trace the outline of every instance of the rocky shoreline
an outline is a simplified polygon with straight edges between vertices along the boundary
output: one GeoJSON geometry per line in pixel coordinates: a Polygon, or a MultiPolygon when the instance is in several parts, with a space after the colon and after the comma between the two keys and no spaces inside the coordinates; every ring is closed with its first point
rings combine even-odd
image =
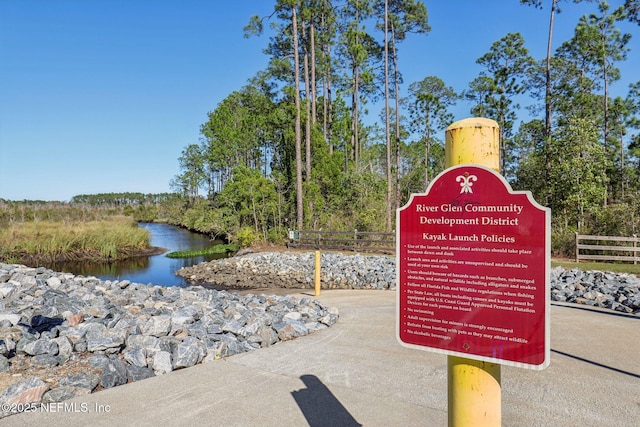
{"type": "Polygon", "coordinates": [[[18,265],[0,263],[0,412],[0,417],[27,410],[30,406],[58,402],[77,396],[135,381],[228,356],[276,344],[327,328],[338,320],[336,308],[328,308],[315,300],[287,295],[271,295],[241,294],[196,287],[165,287],[132,283],[128,280],[110,281],[18,265]]]}
{"type": "MultiPolygon", "coordinates": [[[[314,289],[314,274],[315,256],[313,252],[254,252],[228,258],[201,263],[195,266],[182,268],[175,273],[179,276],[185,278],[189,283],[240,290],[260,287],[294,289],[314,289]]],[[[325,253],[321,253],[322,289],[395,289],[395,258],[390,256],[353,254],[325,253]]]]}
{"type": "MultiPolygon", "coordinates": [[[[176,274],[187,279],[190,283],[235,289],[250,289],[259,286],[274,288],[314,288],[314,252],[295,253],[285,252],[257,252],[229,258],[202,263],[195,266],[180,269],[176,274]]],[[[640,315],[640,280],[635,275],[595,271],[586,271],[556,267],[551,270],[551,300],[555,301],[588,305],[623,313],[640,315]]],[[[321,253],[321,283],[323,289],[396,289],[396,275],[395,258],[391,256],[376,255],[321,253]]]]}

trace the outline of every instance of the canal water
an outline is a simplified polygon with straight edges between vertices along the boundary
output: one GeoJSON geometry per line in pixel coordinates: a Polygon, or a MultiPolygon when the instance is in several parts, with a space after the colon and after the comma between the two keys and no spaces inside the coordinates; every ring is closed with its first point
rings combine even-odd
{"type": "Polygon", "coordinates": [[[55,271],[63,271],[85,276],[94,276],[104,280],[129,280],[137,283],[170,286],[188,286],[186,280],[175,275],[176,271],[183,267],[190,266],[203,262],[227,256],[223,254],[174,259],[166,257],[167,252],[204,249],[223,242],[210,240],[208,237],[188,231],[172,225],[152,223],[140,223],[139,226],[148,230],[150,234],[150,242],[152,246],[165,248],[169,251],[162,254],[148,257],[138,257],[124,261],[105,263],[58,263],[48,267],[55,271]]]}

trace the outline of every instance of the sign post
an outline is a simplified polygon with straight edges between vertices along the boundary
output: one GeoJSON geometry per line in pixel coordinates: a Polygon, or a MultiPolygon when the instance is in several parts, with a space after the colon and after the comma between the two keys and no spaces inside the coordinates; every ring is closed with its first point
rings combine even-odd
{"type": "Polygon", "coordinates": [[[536,203],[529,192],[515,192],[497,171],[499,165],[498,126],[493,120],[475,118],[453,123],[447,130],[446,157],[449,168],[433,180],[425,194],[413,194],[409,202],[397,211],[398,340],[405,346],[448,354],[448,374],[449,426],[499,426],[501,422],[500,366],[504,364],[532,369],[542,369],[549,364],[549,284],[550,224],[549,210],[536,203]]]}

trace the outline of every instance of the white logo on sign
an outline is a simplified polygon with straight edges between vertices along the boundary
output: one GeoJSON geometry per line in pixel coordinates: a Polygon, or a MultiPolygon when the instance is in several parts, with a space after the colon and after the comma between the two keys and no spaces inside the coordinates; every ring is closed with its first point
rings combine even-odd
{"type": "Polygon", "coordinates": [[[471,175],[467,172],[465,172],[465,174],[456,177],[456,182],[460,182],[460,186],[462,187],[460,193],[473,193],[472,188],[473,182],[477,181],[478,179],[476,175],[471,175]]]}

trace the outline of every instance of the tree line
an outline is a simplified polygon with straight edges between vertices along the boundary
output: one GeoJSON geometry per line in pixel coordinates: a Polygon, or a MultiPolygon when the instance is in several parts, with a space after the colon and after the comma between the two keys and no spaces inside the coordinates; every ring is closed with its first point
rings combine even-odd
{"type": "Polygon", "coordinates": [[[402,43],[409,38],[425,37],[431,31],[426,4],[415,0],[276,0],[270,16],[253,16],[244,28],[246,37],[261,37],[266,24],[271,28],[265,51],[270,62],[243,87],[232,92],[208,114],[208,120],[201,125],[201,140],[184,148],[179,159],[180,172],[170,183],[185,199],[185,208],[175,212],[175,221],[194,229],[231,236],[252,233],[260,240],[281,240],[288,229],[314,229],[392,231],[396,208],[406,203],[410,194],[424,191],[434,176],[444,169],[444,144],[436,135],[453,121],[451,107],[464,101],[470,105],[470,115],[494,119],[500,126],[501,172],[515,189],[531,190],[537,201],[551,208],[555,251],[569,251],[573,232],[601,234],[635,234],[640,212],[640,81],[630,85],[625,96],[611,97],[610,86],[621,78],[620,63],[628,57],[630,35],[619,28],[622,22],[638,23],[639,0],[628,0],[613,7],[605,1],[519,0],[523,7],[535,7],[550,14],[539,13],[541,27],[548,22],[548,46],[546,58],[532,58],[521,33],[509,33],[493,43],[485,54],[476,59],[483,71],[464,88],[453,88],[439,76],[428,76],[408,84],[406,93],[402,93],[402,43]],[[578,7],[575,3],[589,4],[590,11],[575,24],[573,36],[552,50],[553,30],[560,8],[578,7]],[[367,105],[384,100],[384,109],[373,124],[366,123],[367,105]],[[527,96],[533,100],[533,111],[525,111],[518,103],[527,96]]]}
{"type": "Polygon", "coordinates": [[[103,221],[113,216],[122,215],[131,216],[134,220],[151,222],[159,220],[179,224],[179,215],[169,213],[179,211],[180,207],[184,205],[184,198],[176,193],[163,193],[157,194],[133,192],[125,192],[123,193],[112,193],[84,194],[73,196],[69,202],[33,200],[11,201],[0,198],[0,228],[8,227],[14,224],[23,223],[37,223],[41,221],[68,223],[78,223],[94,221],[103,221]]]}

